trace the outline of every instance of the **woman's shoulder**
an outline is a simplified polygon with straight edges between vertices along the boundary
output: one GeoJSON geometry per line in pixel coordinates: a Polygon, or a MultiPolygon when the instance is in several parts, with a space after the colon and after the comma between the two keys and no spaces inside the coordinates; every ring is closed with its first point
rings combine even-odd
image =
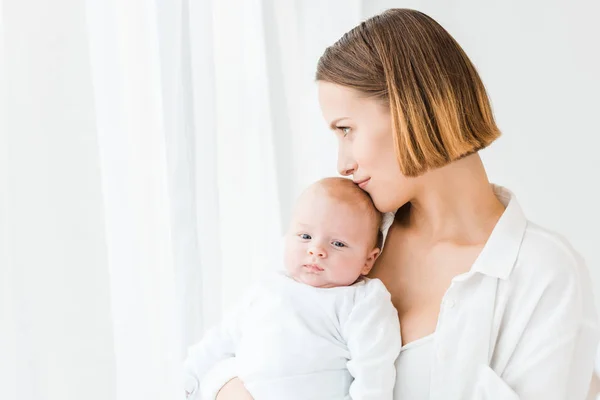
{"type": "Polygon", "coordinates": [[[589,272],[582,257],[573,247],[567,239],[555,232],[528,221],[514,269],[507,282],[511,300],[517,303],[517,307],[524,307],[546,305],[550,308],[560,308],[569,309],[573,317],[578,316],[585,320],[596,320],[596,313],[594,307],[595,302],[589,272]]]}
{"type": "Polygon", "coordinates": [[[493,185],[494,193],[506,208],[495,228],[486,246],[491,248],[494,259],[489,259],[485,261],[506,264],[497,268],[505,272],[500,276],[519,286],[528,285],[532,280],[538,282],[536,287],[553,282],[580,282],[586,273],[583,259],[567,239],[560,235],[531,221],[526,217],[515,196],[510,190],[498,185],[493,185]]]}
{"type": "Polygon", "coordinates": [[[517,261],[514,272],[533,274],[538,278],[554,279],[580,279],[580,275],[585,268],[584,260],[567,239],[561,235],[548,229],[527,220],[527,226],[524,233],[517,261]]]}

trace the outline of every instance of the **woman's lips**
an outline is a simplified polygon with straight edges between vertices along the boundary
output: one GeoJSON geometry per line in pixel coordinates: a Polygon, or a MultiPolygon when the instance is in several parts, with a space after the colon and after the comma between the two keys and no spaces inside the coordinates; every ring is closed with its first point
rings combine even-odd
{"type": "Polygon", "coordinates": [[[309,271],[314,272],[320,272],[324,271],[324,269],[315,264],[307,264],[303,265],[303,267],[308,269],[309,271]]]}
{"type": "Polygon", "coordinates": [[[370,180],[370,178],[366,179],[361,181],[355,182],[361,189],[365,189],[364,188],[368,183],[370,180]]]}

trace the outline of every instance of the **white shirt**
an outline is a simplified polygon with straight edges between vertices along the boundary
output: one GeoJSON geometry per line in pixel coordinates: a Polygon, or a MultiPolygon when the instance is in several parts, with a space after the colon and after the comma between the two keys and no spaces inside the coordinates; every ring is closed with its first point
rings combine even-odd
{"type": "Polygon", "coordinates": [[[394,399],[429,400],[429,391],[431,372],[431,367],[435,356],[434,347],[434,340],[435,333],[411,342],[403,346],[396,362],[396,373],[397,377],[394,392],[394,399]]]}
{"type": "Polygon", "coordinates": [[[186,389],[192,399],[203,398],[205,374],[220,360],[236,355],[236,372],[254,398],[262,400],[343,400],[347,398],[369,400],[392,400],[395,381],[395,363],[401,347],[400,329],[396,310],[393,305],[389,293],[379,279],[365,279],[351,286],[328,288],[316,288],[296,281],[279,271],[270,275],[250,291],[237,310],[226,318],[221,325],[209,331],[202,341],[191,347],[186,364],[186,389]]]}
{"type": "MultiPolygon", "coordinates": [[[[514,195],[504,188],[494,186],[495,193],[506,208],[482,251],[469,272],[455,277],[443,297],[434,340],[435,356],[430,369],[430,400],[484,400],[581,400],[585,398],[593,369],[599,334],[598,321],[589,274],[582,259],[563,238],[527,220],[514,195]]],[[[213,386],[218,389],[236,373],[232,360],[215,367],[213,386]]]]}

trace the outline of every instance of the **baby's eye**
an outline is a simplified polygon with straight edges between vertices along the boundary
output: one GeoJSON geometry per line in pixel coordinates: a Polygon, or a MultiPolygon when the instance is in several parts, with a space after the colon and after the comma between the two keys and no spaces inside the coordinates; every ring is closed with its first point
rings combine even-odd
{"type": "Polygon", "coordinates": [[[310,240],[311,238],[312,237],[308,234],[301,234],[299,235],[301,239],[306,240],[310,240]]]}
{"type": "Polygon", "coordinates": [[[338,241],[335,241],[331,243],[336,247],[342,248],[347,246],[343,243],[338,241]]]}

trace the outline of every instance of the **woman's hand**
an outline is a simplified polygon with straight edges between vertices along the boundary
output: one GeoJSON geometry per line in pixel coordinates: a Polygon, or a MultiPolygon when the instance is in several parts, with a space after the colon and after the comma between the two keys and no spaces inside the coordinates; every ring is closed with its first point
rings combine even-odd
{"type": "Polygon", "coordinates": [[[217,394],[216,400],[254,400],[253,398],[247,390],[240,379],[236,377],[231,380],[225,384],[221,390],[217,394]]]}

